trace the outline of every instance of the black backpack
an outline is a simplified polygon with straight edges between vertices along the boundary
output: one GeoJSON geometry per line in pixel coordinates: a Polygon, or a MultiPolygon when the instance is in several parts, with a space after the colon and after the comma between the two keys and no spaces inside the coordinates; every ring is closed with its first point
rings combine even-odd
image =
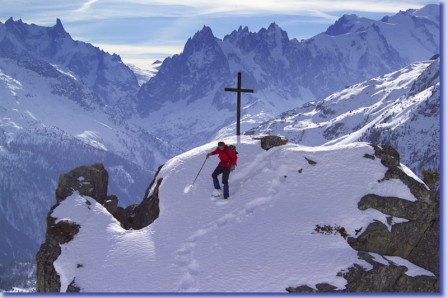
{"type": "Polygon", "coordinates": [[[232,145],[227,146],[236,154],[238,154],[237,149],[236,151],[236,146],[232,145]]]}
{"type": "MultiPolygon", "coordinates": [[[[232,145],[228,145],[228,149],[229,147],[235,154],[239,154],[238,153],[236,149],[236,146],[232,145]]],[[[224,150],[225,153],[229,159],[229,162],[232,163],[232,160],[228,152],[226,151],[228,150],[224,150]]]]}

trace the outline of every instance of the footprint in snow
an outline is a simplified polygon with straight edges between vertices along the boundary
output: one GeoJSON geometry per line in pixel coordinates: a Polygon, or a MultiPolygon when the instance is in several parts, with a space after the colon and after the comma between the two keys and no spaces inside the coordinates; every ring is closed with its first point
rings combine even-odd
{"type": "Polygon", "coordinates": [[[216,196],[212,196],[214,195],[210,196],[210,200],[214,202],[218,205],[224,205],[228,203],[229,199],[223,199],[223,197],[219,196],[220,197],[216,196]]]}

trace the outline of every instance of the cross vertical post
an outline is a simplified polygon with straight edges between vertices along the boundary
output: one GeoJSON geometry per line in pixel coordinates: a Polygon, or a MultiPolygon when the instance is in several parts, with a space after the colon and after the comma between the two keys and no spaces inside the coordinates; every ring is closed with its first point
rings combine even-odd
{"type": "MultiPolygon", "coordinates": [[[[237,131],[237,135],[240,135],[240,128],[241,110],[241,93],[239,90],[237,93],[237,131]]],[[[241,88],[241,72],[238,72],[237,83],[237,89],[240,90],[241,88]]]]}
{"type": "Polygon", "coordinates": [[[237,88],[225,88],[225,91],[237,92],[237,114],[236,133],[238,137],[240,134],[240,128],[241,110],[241,93],[243,92],[252,93],[255,91],[252,89],[242,89],[241,86],[241,72],[238,72],[237,88]]]}

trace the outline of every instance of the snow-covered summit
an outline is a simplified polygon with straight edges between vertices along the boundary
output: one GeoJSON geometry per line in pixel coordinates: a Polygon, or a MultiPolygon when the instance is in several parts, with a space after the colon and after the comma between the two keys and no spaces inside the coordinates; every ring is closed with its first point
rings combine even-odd
{"type": "Polygon", "coordinates": [[[56,19],[56,24],[51,27],[38,26],[34,24],[25,24],[22,20],[14,21],[12,17],[6,21],[5,26],[0,26],[0,56],[35,64],[40,63],[48,63],[73,74],[86,86],[96,93],[103,105],[109,105],[113,106],[121,104],[135,95],[139,87],[135,75],[121,60],[120,56],[116,54],[111,55],[88,43],[73,40],[70,34],[66,32],[60,19],[56,19]]]}
{"type": "Polygon", "coordinates": [[[325,33],[332,36],[346,34],[350,32],[355,32],[364,29],[368,26],[375,22],[366,18],[361,18],[354,14],[349,15],[344,15],[339,19],[335,23],[329,27],[325,33]]]}
{"type": "MultiPolygon", "coordinates": [[[[375,159],[376,149],[365,143],[326,147],[309,147],[292,144],[272,148],[267,151],[260,148],[259,141],[246,136],[225,139],[227,144],[235,144],[239,153],[237,169],[230,175],[230,198],[226,200],[209,196],[213,189],[210,174],[218,163],[214,158],[205,159],[207,153],[217,146],[212,142],[182,154],[168,161],[154,179],[160,182],[148,194],[158,190],[160,214],[154,223],[140,230],[124,230],[107,210],[93,199],[75,192],[60,203],[50,214],[56,223],[69,223],[79,225],[79,231],[70,242],[61,245],[61,254],[53,264],[60,277],[60,291],[65,292],[69,286],[87,292],[285,292],[287,288],[305,284],[314,289],[316,283],[328,283],[342,291],[347,283],[343,273],[354,264],[369,271],[373,268],[370,262],[360,258],[343,237],[353,237],[367,230],[370,223],[380,224],[392,231],[399,225],[406,224],[409,219],[392,216],[374,209],[360,210],[357,205],[365,195],[374,194],[392,202],[397,198],[411,205],[422,198],[400,179],[384,179],[388,170],[379,157],[375,159]],[[195,184],[190,186],[204,161],[204,167],[195,184]],[[335,227],[327,231],[319,229],[327,226],[335,227]]],[[[432,278],[434,274],[401,258],[384,256],[381,266],[405,265],[405,277],[426,276],[432,278]]],[[[405,166],[398,163],[396,168],[425,190],[426,186],[405,166]]],[[[376,253],[370,258],[382,258],[376,253]]]]}

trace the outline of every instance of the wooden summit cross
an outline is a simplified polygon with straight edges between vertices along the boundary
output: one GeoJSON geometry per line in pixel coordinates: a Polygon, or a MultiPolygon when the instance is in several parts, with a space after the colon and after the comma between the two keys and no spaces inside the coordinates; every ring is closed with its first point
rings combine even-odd
{"type": "Polygon", "coordinates": [[[252,89],[242,89],[241,86],[241,72],[238,72],[238,75],[237,88],[225,88],[225,91],[228,91],[237,92],[237,118],[236,129],[236,133],[239,137],[240,133],[240,128],[241,108],[241,93],[243,92],[252,93],[255,91],[252,89]]]}

